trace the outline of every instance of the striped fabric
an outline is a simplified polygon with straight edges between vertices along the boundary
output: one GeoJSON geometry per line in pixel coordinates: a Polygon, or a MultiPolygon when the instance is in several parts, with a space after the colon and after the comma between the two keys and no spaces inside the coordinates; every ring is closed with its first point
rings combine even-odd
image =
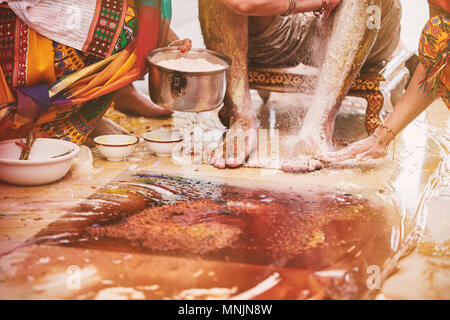
{"type": "Polygon", "coordinates": [[[97,0],[73,0],[69,1],[65,0],[8,0],[7,3],[21,21],[25,23],[34,30],[48,38],[55,41],[79,50],[82,50],[89,38],[91,27],[97,8],[97,0]]]}

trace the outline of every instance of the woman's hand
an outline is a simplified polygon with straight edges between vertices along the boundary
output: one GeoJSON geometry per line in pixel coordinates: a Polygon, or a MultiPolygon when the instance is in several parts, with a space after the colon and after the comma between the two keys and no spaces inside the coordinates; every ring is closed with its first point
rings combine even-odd
{"type": "Polygon", "coordinates": [[[352,144],[345,148],[341,150],[334,152],[329,152],[316,154],[315,158],[324,162],[339,162],[351,159],[355,159],[361,161],[372,159],[376,159],[385,157],[386,153],[386,147],[378,139],[375,135],[372,135],[367,138],[352,144]]]}
{"type": "Polygon", "coordinates": [[[181,42],[180,47],[181,45],[180,51],[181,53],[185,53],[191,50],[192,46],[192,41],[190,39],[186,38],[182,40],[179,41],[181,42]]]}
{"type": "Polygon", "coordinates": [[[192,46],[192,42],[190,39],[186,38],[182,40],[176,40],[172,42],[168,45],[169,47],[174,46],[180,46],[180,51],[181,53],[185,53],[191,50],[192,46]]]}
{"type": "Polygon", "coordinates": [[[180,39],[175,32],[171,29],[170,28],[167,36],[165,45],[167,46],[171,46],[175,45],[180,46],[180,52],[185,53],[191,50],[192,46],[192,42],[191,40],[187,38],[183,39],[180,39]]]}

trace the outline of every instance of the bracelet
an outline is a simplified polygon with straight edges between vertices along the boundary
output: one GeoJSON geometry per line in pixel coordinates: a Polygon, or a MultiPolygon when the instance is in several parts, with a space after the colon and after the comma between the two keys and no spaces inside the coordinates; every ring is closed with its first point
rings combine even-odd
{"type": "Polygon", "coordinates": [[[313,12],[313,13],[316,17],[320,17],[327,9],[328,3],[327,5],[327,0],[322,0],[322,5],[321,9],[313,12]]]}
{"type": "Polygon", "coordinates": [[[296,0],[289,0],[289,7],[286,13],[282,14],[281,16],[285,17],[293,14],[296,12],[296,8],[297,4],[296,5],[296,0]]]}
{"type": "Polygon", "coordinates": [[[389,133],[393,135],[395,137],[397,134],[393,131],[395,130],[393,130],[389,127],[384,124],[382,124],[378,127],[386,129],[388,132],[389,133]]]}
{"type": "Polygon", "coordinates": [[[179,42],[183,42],[185,41],[181,39],[177,39],[179,40],[176,40],[172,42],[167,46],[170,47],[171,47],[175,45],[175,44],[179,42]]]}

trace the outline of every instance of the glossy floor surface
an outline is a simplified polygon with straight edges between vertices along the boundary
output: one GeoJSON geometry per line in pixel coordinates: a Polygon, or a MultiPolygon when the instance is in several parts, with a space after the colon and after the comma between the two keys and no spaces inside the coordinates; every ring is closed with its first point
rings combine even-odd
{"type": "MultiPolygon", "coordinates": [[[[82,165],[90,161],[84,157],[64,179],[52,185],[29,188],[1,184],[0,294],[2,298],[141,298],[164,299],[217,298],[277,298],[281,299],[326,298],[444,298],[449,296],[448,258],[449,252],[448,213],[448,120],[441,116],[446,112],[443,103],[436,103],[397,138],[386,159],[361,163],[351,161],[309,174],[286,174],[276,169],[270,161],[238,169],[217,170],[211,167],[193,153],[186,153],[190,157],[158,158],[150,154],[142,142],[122,164],[105,161],[95,148],[93,167],[82,165]],[[399,262],[404,254],[410,255],[399,262]]],[[[280,144],[277,155],[282,159],[289,142],[288,135],[296,124],[306,99],[295,95],[274,95],[266,105],[254,94],[262,129],[267,129],[269,140],[276,136],[280,144]]],[[[214,113],[197,115],[179,113],[166,120],[131,119],[113,111],[108,114],[139,135],[143,132],[163,126],[180,128],[194,133],[200,122],[202,131],[214,133],[201,136],[213,141],[222,130],[214,113]]],[[[364,103],[349,98],[341,111],[336,124],[335,140],[340,143],[353,141],[365,135],[362,126],[364,103]]]]}
{"type": "MultiPolygon", "coordinates": [[[[386,159],[362,163],[352,162],[330,166],[321,171],[309,174],[286,174],[278,170],[279,162],[291,147],[289,138],[299,125],[308,103],[308,97],[276,94],[265,105],[254,92],[253,99],[259,115],[261,148],[243,169],[216,170],[207,164],[208,153],[224,130],[214,112],[198,115],[177,113],[171,119],[155,120],[131,117],[112,111],[107,115],[138,135],[160,127],[181,129],[192,137],[173,159],[158,158],[148,152],[144,144],[139,144],[133,154],[121,163],[106,162],[94,148],[92,165],[86,148],[69,174],[58,183],[37,187],[17,187],[0,183],[0,298],[151,299],[209,299],[219,298],[242,299],[263,298],[284,299],[364,298],[411,299],[450,299],[450,217],[449,160],[448,155],[450,127],[448,112],[441,102],[436,103],[397,138],[386,159]]],[[[336,122],[335,143],[344,144],[364,137],[364,106],[361,101],[350,99],[345,102],[336,122]]],[[[197,48],[203,45],[195,15],[195,1],[174,0],[174,27],[181,37],[192,37],[197,48]]],[[[427,18],[426,2],[405,0],[402,38],[409,49],[414,50],[421,27],[427,18]]],[[[146,82],[136,84],[145,91],[146,82]]]]}

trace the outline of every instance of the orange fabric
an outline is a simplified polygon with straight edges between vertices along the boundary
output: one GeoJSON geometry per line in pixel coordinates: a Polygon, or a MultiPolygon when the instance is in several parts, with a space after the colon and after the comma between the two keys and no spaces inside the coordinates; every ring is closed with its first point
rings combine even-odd
{"type": "Polygon", "coordinates": [[[105,85],[108,80],[113,76],[126,61],[127,57],[127,50],[124,50],[116,55],[111,63],[101,72],[96,75],[90,82],[90,83],[84,86],[79,90],[75,91],[72,95],[78,97],[84,94],[89,93],[92,89],[96,89],[99,86],[105,85]]]}
{"type": "MultiPolygon", "coordinates": [[[[27,84],[31,86],[43,83],[51,84],[56,81],[53,56],[54,58],[52,43],[48,38],[44,37],[32,29],[29,29],[28,40],[28,50],[26,59],[27,67],[26,78],[27,76],[27,84]]],[[[0,69],[0,104],[16,101],[15,98],[10,89],[7,83],[1,68],[0,69]]],[[[22,117],[18,114],[14,114],[14,117],[11,118],[11,122],[8,122],[8,126],[10,130],[17,130],[31,121],[27,118],[22,117]]],[[[7,109],[0,110],[0,119],[6,116],[7,109]]]]}
{"type": "Polygon", "coordinates": [[[448,107],[450,108],[450,74],[449,51],[449,46],[450,36],[448,32],[450,28],[450,15],[441,14],[433,17],[429,20],[423,29],[419,46],[419,57],[422,64],[426,69],[426,75],[423,84],[424,90],[429,93],[431,93],[437,97],[442,97],[448,107]]]}
{"type": "Polygon", "coordinates": [[[45,83],[49,85],[56,81],[56,77],[54,65],[54,54],[51,40],[41,35],[32,29],[29,29],[27,67],[27,86],[33,86],[39,84],[45,83]]]}
{"type": "MultiPolygon", "coordinates": [[[[43,83],[51,84],[56,81],[55,71],[54,70],[53,52],[52,41],[31,29],[29,31],[27,61],[27,84],[31,86],[43,83]]],[[[1,68],[0,69],[0,105],[6,103],[16,100],[7,83],[1,68]]]]}
{"type": "MultiPolygon", "coordinates": [[[[100,97],[115,91],[140,78],[144,75],[143,71],[138,69],[136,66],[136,54],[126,49],[121,52],[109,58],[110,63],[105,69],[89,78],[91,79],[89,86],[83,86],[80,90],[76,83],[69,91],[76,90],[76,98],[68,102],[69,105],[79,105],[86,102],[100,97]],[[119,68],[117,64],[117,61],[121,61],[119,68]],[[88,87],[88,91],[84,90],[88,87]]],[[[48,122],[55,118],[57,113],[61,111],[61,106],[56,107],[50,107],[49,111],[46,114],[42,115],[37,124],[48,122]]],[[[60,82],[63,86],[64,82],[71,83],[71,78],[76,78],[78,73],[73,73],[60,82]]],[[[102,64],[104,60],[91,66],[94,67],[98,64],[102,64]]],[[[64,91],[66,88],[62,86],[61,90],[64,91]]],[[[70,94],[71,96],[75,96],[74,94],[70,94]]]]}
{"type": "Polygon", "coordinates": [[[6,103],[14,101],[15,99],[13,95],[10,90],[3,73],[2,69],[0,67],[0,105],[6,103]]]}

